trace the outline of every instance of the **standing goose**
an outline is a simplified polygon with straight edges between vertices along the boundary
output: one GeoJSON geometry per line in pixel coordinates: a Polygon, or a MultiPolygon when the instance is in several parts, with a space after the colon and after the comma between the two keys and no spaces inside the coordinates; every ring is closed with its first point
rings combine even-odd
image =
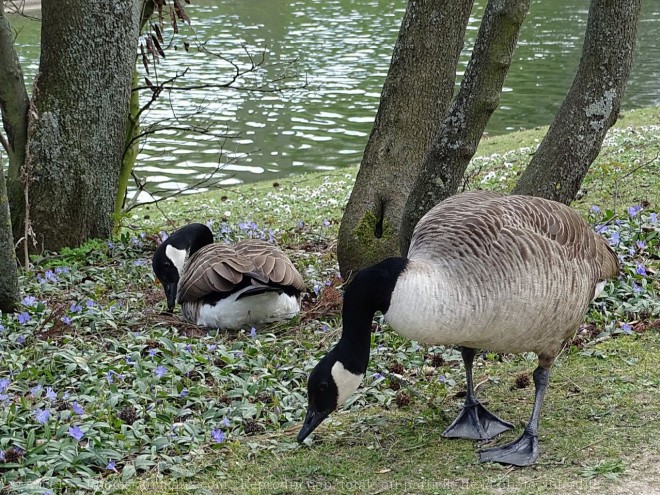
{"type": "Polygon", "coordinates": [[[365,375],[370,354],[371,322],[375,311],[381,311],[389,325],[404,337],[429,344],[460,345],[466,372],[467,392],[464,406],[457,418],[442,434],[446,437],[488,439],[512,427],[487,410],[476,398],[473,386],[472,366],[476,348],[509,353],[536,352],[539,364],[534,372],[535,398],[531,417],[522,435],[512,443],[480,452],[480,460],[522,466],[534,463],[538,456],[538,432],[541,406],[548,382],[550,368],[565,342],[581,324],[590,301],[602,291],[607,279],[617,276],[619,269],[617,257],[602,238],[595,234],[584,220],[570,208],[557,202],[526,196],[503,196],[497,193],[476,191],[456,195],[435,206],[420,221],[414,230],[408,258],[390,258],[359,272],[345,292],[343,311],[343,331],[340,341],[315,367],[308,379],[308,411],[297,441],[302,441],[333,411],[356,391],[365,375]]]}
{"type": "Polygon", "coordinates": [[[258,326],[294,317],[300,310],[300,294],[305,288],[303,279],[292,263],[282,251],[268,242],[252,239],[244,240],[232,245],[213,243],[213,236],[208,226],[194,223],[183,227],[172,234],[157,248],[153,260],[153,270],[164,288],[169,312],[173,310],[176,300],[182,307],[182,315],[186,320],[201,326],[226,329],[237,329],[253,326],[258,326]]]}

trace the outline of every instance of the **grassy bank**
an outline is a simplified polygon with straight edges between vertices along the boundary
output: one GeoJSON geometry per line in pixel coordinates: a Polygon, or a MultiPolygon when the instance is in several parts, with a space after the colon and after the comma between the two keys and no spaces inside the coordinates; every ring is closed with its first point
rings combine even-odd
{"type": "MultiPolygon", "coordinates": [[[[555,364],[540,429],[541,457],[537,466],[520,470],[477,463],[476,442],[438,438],[460,408],[464,383],[459,354],[450,348],[419,346],[382,327],[375,332],[369,374],[360,392],[318,429],[310,445],[297,445],[294,440],[306,408],[305,382],[310,369],[341,335],[341,295],[335,253],[338,225],[354,179],[355,169],[292,177],[273,182],[242,185],[135,210],[125,219],[126,229],[121,238],[35,259],[34,270],[22,275],[23,305],[18,315],[2,315],[0,322],[0,476],[6,493],[174,493],[296,494],[319,493],[465,494],[648,493],[660,492],[659,450],[660,377],[657,370],[660,271],[657,216],[660,188],[657,155],[660,150],[660,111],[656,108],[628,113],[611,134],[575,205],[623,257],[624,274],[592,305],[586,323],[555,364]],[[250,329],[233,334],[201,330],[164,313],[162,289],[155,285],[149,262],[160,233],[192,221],[208,222],[219,241],[249,237],[272,238],[290,254],[308,284],[300,319],[251,334],[250,329]]],[[[535,365],[534,355],[513,356],[483,353],[474,370],[479,394],[496,414],[516,424],[516,431],[502,436],[505,441],[517,434],[530,414],[533,392],[528,380],[535,365]]],[[[541,130],[485,140],[471,168],[470,187],[507,190],[541,139],[541,130]]]]}

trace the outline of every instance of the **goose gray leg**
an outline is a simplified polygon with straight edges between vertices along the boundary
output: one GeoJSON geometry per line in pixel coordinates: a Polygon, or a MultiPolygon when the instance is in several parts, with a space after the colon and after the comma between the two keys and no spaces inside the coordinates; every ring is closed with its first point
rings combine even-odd
{"type": "Polygon", "coordinates": [[[465,367],[467,386],[467,392],[465,402],[463,408],[456,419],[442,434],[443,437],[450,438],[462,438],[482,440],[491,438],[511,428],[513,425],[502,420],[487,410],[477,399],[474,392],[473,383],[472,367],[475,354],[475,350],[471,348],[462,347],[461,352],[465,367]]]}
{"type": "Polygon", "coordinates": [[[538,439],[538,435],[541,407],[549,379],[550,368],[539,365],[533,373],[533,377],[535,385],[535,397],[533,409],[531,417],[522,435],[516,440],[500,447],[491,448],[480,451],[480,462],[495,462],[519,466],[525,466],[533,464],[539,456],[538,439]]]}

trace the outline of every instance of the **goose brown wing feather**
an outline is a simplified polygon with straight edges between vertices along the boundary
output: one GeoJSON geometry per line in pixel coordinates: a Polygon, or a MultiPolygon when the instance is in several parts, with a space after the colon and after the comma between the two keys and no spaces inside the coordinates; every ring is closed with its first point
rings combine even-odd
{"type": "Polygon", "coordinates": [[[251,259],[255,266],[256,273],[261,275],[265,282],[269,282],[292,287],[299,291],[303,291],[305,288],[304,281],[302,277],[286,254],[273,244],[259,240],[251,239],[242,241],[236,244],[236,250],[242,253],[251,259]]]}
{"type": "Polygon", "coordinates": [[[184,268],[184,273],[179,283],[178,292],[178,303],[198,300],[211,293],[218,292],[230,292],[243,281],[243,276],[248,276],[263,284],[273,283],[292,287],[302,292],[305,288],[303,279],[293,264],[285,254],[275,246],[264,241],[256,240],[245,240],[233,245],[221,244],[213,244],[205,246],[188,259],[184,268]]]}
{"type": "Polygon", "coordinates": [[[523,264],[534,255],[541,254],[546,257],[560,259],[588,268],[595,282],[614,277],[619,273],[618,259],[605,240],[593,231],[580,215],[566,205],[545,199],[526,196],[505,196],[494,192],[474,191],[453,196],[434,207],[419,222],[414,232],[409,253],[410,258],[428,259],[440,263],[445,263],[471,270],[470,265],[477,269],[480,261],[486,263],[493,252],[510,254],[514,252],[519,253],[519,261],[523,264]]]}
{"type": "Polygon", "coordinates": [[[242,280],[244,275],[252,272],[255,268],[253,263],[247,258],[236,251],[233,246],[222,244],[211,244],[202,248],[189,258],[184,268],[184,274],[179,282],[178,293],[178,302],[196,301],[213,292],[231,292],[242,280]]]}

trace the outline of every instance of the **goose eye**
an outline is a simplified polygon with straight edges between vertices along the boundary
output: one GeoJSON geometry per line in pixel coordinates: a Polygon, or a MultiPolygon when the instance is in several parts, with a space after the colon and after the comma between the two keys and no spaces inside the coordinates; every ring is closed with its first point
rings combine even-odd
{"type": "Polygon", "coordinates": [[[324,381],[324,382],[319,383],[318,388],[318,390],[322,392],[328,389],[328,383],[324,381]]]}

